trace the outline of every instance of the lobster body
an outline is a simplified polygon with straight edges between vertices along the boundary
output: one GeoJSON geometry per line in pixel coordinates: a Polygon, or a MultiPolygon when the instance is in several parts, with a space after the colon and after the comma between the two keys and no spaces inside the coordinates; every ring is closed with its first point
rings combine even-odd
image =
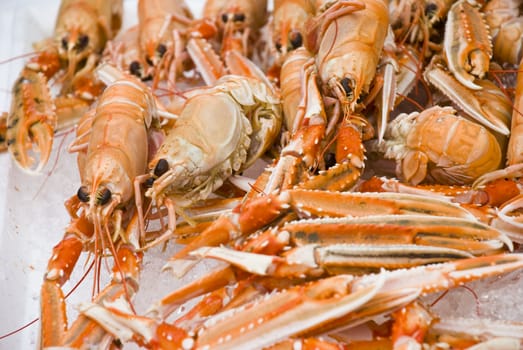
{"type": "Polygon", "coordinates": [[[496,137],[484,127],[456,115],[452,107],[433,107],[420,113],[403,114],[397,117],[390,125],[384,146],[386,150],[385,157],[400,160],[399,171],[403,178],[410,183],[417,184],[424,180],[427,175],[441,184],[466,184],[471,183],[477,178],[485,173],[498,169],[501,164],[502,153],[496,137]]]}

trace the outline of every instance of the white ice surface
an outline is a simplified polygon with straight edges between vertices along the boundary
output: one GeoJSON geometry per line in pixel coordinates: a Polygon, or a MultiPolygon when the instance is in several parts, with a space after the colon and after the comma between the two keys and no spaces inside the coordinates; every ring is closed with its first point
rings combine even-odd
{"type": "MultiPolygon", "coordinates": [[[[79,178],[76,167],[76,156],[67,153],[66,148],[73,138],[72,132],[57,138],[49,166],[39,176],[28,175],[19,170],[5,153],[0,154],[0,336],[21,327],[39,316],[39,291],[46,266],[54,245],[59,242],[69,221],[68,215],[63,204],[65,200],[76,193],[79,185],[79,178]]],[[[32,50],[32,44],[51,35],[60,0],[0,0],[0,62],[32,50]]],[[[143,263],[148,272],[155,269],[155,273],[146,274],[140,292],[152,294],[159,298],[185,281],[178,281],[169,273],[160,274],[160,268],[176,247],[170,244],[165,252],[147,255],[143,263]]],[[[0,111],[8,111],[10,107],[10,90],[25,61],[20,59],[0,64],[0,111]]],[[[36,349],[38,342],[40,323],[36,322],[31,326],[7,338],[0,340],[0,349],[36,349]]],[[[81,301],[90,301],[92,284],[92,273],[68,299],[68,312],[70,321],[76,318],[75,306],[81,301]]],[[[124,0],[124,28],[136,23],[136,0],[124,0]]],[[[63,288],[67,293],[86,271],[85,256],[80,261],[71,279],[63,288]]],[[[137,309],[143,312],[152,300],[139,294],[137,298],[137,309]]],[[[200,15],[203,0],[192,0],[187,3],[200,15]]],[[[103,266],[103,286],[108,280],[108,267],[103,266]]]]}
{"type": "MultiPolygon", "coordinates": [[[[65,146],[72,140],[72,134],[57,138],[49,167],[40,176],[29,176],[17,169],[5,153],[0,155],[0,335],[10,332],[38,317],[39,313],[39,291],[45,268],[53,247],[60,239],[69,220],[62,203],[77,191],[79,184],[75,157],[62,150],[57,152],[58,147],[62,141],[65,146]],[[59,153],[59,159],[53,168],[53,163],[59,153]]],[[[31,51],[31,44],[50,35],[54,24],[54,20],[59,4],[59,0],[0,0],[0,61],[31,51]]],[[[523,278],[520,272],[497,278],[491,279],[484,283],[475,283],[470,286],[478,295],[478,305],[480,316],[523,321],[523,278]]],[[[148,305],[186,281],[177,281],[172,274],[158,272],[164,261],[178,248],[170,244],[163,254],[157,250],[146,254],[140,292],[136,299],[137,312],[144,311],[148,305]]],[[[440,300],[435,306],[435,310],[445,315],[476,316],[475,297],[466,289],[458,288],[440,300]]],[[[11,86],[25,61],[22,59],[0,65],[0,111],[8,111],[11,86]]],[[[0,349],[35,349],[38,343],[39,322],[22,331],[0,341],[0,349]]],[[[88,279],[68,299],[68,311],[72,321],[75,317],[74,305],[90,299],[93,280],[88,279]]],[[[126,25],[136,21],[136,0],[125,0],[125,17],[126,25]]],[[[69,291],[85,272],[84,259],[79,263],[70,283],[64,286],[65,292],[69,291]]],[[[199,8],[204,0],[187,0],[189,6],[199,8]]],[[[209,264],[200,266],[193,276],[209,269],[209,264]]],[[[436,296],[429,296],[426,301],[435,300],[436,296]]],[[[104,266],[103,271],[107,282],[107,274],[104,266]]],[[[131,349],[131,345],[126,345],[124,349],[131,349]]]]}

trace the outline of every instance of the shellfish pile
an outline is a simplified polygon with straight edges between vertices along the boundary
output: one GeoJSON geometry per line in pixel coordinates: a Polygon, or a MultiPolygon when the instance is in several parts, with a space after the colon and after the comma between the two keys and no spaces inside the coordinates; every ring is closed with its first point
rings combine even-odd
{"type": "MultiPolygon", "coordinates": [[[[77,58],[74,65],[61,61],[57,75],[47,77],[42,62],[32,58],[9,64],[14,85],[6,137],[10,155],[1,251],[3,311],[22,310],[1,325],[4,334],[40,315],[42,323],[0,340],[0,347],[84,347],[96,341],[99,348],[269,348],[314,347],[337,348],[423,346],[461,348],[475,346],[521,348],[522,311],[518,307],[521,288],[521,168],[518,115],[522,79],[518,79],[519,45],[504,46],[503,35],[518,33],[519,18],[499,20],[507,5],[515,14],[522,5],[492,2],[375,1],[310,1],[240,2],[234,8],[218,1],[177,3],[178,11],[164,14],[151,36],[160,42],[138,45],[156,11],[168,11],[161,1],[126,1],[110,10],[113,21],[103,54],[93,59],[93,71],[83,71],[90,58],[77,58]],[[73,128],[57,123],[48,135],[44,119],[24,124],[27,138],[14,138],[15,121],[30,117],[31,109],[16,110],[15,101],[25,104],[28,95],[41,88],[33,73],[45,77],[59,119],[63,110],[75,120],[73,128]],[[123,174],[112,186],[103,178],[105,169],[117,163],[111,159],[90,164],[98,148],[110,155],[109,145],[127,128],[120,145],[144,168],[134,172],[127,190],[123,174]],[[116,114],[140,104],[145,137],[135,135],[135,124],[115,124],[116,114]],[[57,332],[62,293],[73,289],[80,284],[65,300],[70,330],[57,332]],[[58,265],[75,248],[80,260],[58,265]],[[485,335],[467,334],[469,329],[502,330],[485,335]],[[112,130],[96,142],[95,130],[112,130]],[[89,334],[76,337],[75,331],[93,327],[89,334]],[[68,241],[81,246],[61,248],[68,241]],[[448,288],[466,283],[466,288],[448,288]]],[[[29,44],[40,41],[39,53],[49,49],[32,33],[10,55],[31,51],[29,44]]],[[[15,15],[25,26],[38,7],[15,10],[15,15]]],[[[83,51],[81,35],[67,51],[83,51]]],[[[41,25],[52,29],[53,19],[41,25]]],[[[119,170],[110,170],[111,181],[119,170]]],[[[67,35],[60,34],[58,47],[67,35]]]]}

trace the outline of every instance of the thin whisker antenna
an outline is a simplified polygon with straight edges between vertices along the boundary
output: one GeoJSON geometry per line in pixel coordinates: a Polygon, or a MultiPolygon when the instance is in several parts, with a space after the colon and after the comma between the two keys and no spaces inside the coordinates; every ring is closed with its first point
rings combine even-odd
{"type": "Polygon", "coordinates": [[[415,100],[407,96],[400,94],[397,95],[406,100],[407,101],[416,107],[420,111],[424,110],[423,106],[422,106],[415,100]]]}
{"type": "Polygon", "coordinates": [[[29,327],[35,323],[40,319],[38,318],[36,318],[26,324],[6,334],[0,336],[0,340],[4,339],[17,333],[29,327]]]}
{"type": "Polygon", "coordinates": [[[22,54],[0,61],[0,65],[5,64],[21,59],[29,57],[35,56],[41,53],[42,52],[36,51],[38,52],[31,52],[22,54]]]}
{"type": "MultiPolygon", "coordinates": [[[[38,317],[30,321],[24,325],[8,333],[1,335],[0,336],[0,340],[7,338],[17,333],[18,333],[34,324],[35,323],[41,319],[38,317]]],[[[64,295],[64,299],[66,299],[78,288],[88,275],[92,269],[94,265],[94,261],[93,261],[85,272],[80,279],[73,287],[69,292],[64,295]]]]}
{"type": "Polygon", "coordinates": [[[102,257],[99,253],[101,250],[102,254],[104,249],[105,249],[103,239],[101,235],[102,230],[101,225],[99,221],[98,215],[94,215],[93,220],[94,227],[95,233],[95,251],[94,255],[95,265],[94,277],[92,293],[92,298],[100,292],[100,287],[101,261],[102,257]]]}
{"type": "Polygon", "coordinates": [[[257,186],[253,183],[248,183],[249,187],[254,191],[258,193],[262,194],[266,196],[267,195],[263,190],[263,189],[257,186]]]}
{"type": "Polygon", "coordinates": [[[33,198],[35,201],[45,186],[50,177],[55,169],[56,169],[58,162],[60,158],[60,154],[63,148],[66,139],[69,134],[75,130],[73,129],[70,130],[64,133],[65,135],[60,142],[56,156],[51,168],[51,169],[47,174],[44,180],[36,193],[33,198]]]}
{"type": "Polygon", "coordinates": [[[127,282],[123,271],[117,256],[116,248],[115,248],[107,222],[104,225],[104,230],[106,238],[108,241],[108,245],[111,252],[113,256],[113,262],[119,274],[121,279],[125,297],[133,313],[133,314],[137,314],[131,300],[130,294],[127,286],[127,282]]]}
{"type": "Polygon", "coordinates": [[[94,259],[80,279],[73,287],[68,293],[66,293],[64,298],[66,298],[70,296],[81,284],[87,277],[91,270],[93,269],[94,265],[94,259]]]}

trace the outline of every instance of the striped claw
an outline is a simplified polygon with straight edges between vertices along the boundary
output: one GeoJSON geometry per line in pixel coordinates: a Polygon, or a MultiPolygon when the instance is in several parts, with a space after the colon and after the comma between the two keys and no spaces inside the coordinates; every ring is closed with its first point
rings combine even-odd
{"type": "Polygon", "coordinates": [[[288,195],[288,203],[297,211],[308,214],[308,216],[331,217],[362,216],[384,214],[410,214],[444,216],[462,218],[472,218],[472,216],[464,209],[454,203],[440,199],[419,195],[400,193],[367,193],[345,192],[317,191],[296,189],[287,191],[288,195]]]}
{"type": "Polygon", "coordinates": [[[273,292],[257,300],[216,314],[202,321],[187,324],[187,329],[181,329],[177,323],[173,325],[147,317],[132,315],[123,300],[102,305],[91,303],[82,305],[80,312],[98,323],[108,332],[122,341],[132,340],[151,349],[259,349],[276,344],[289,338],[303,335],[314,336],[334,330],[344,329],[361,324],[379,315],[387,315],[411,303],[420,295],[445,290],[467,282],[510,272],[523,267],[523,254],[504,254],[502,255],[474,258],[401,270],[389,271],[358,277],[350,275],[339,275],[273,292]]]}
{"type": "Polygon", "coordinates": [[[505,246],[510,250],[514,249],[511,240],[500,232],[486,225],[473,220],[467,219],[418,215],[374,215],[365,217],[300,220],[288,223],[281,228],[289,233],[291,241],[298,245],[313,243],[329,244],[347,242],[358,244],[413,244],[444,247],[463,250],[476,255],[489,254],[503,250],[505,246]]]}
{"type": "Polygon", "coordinates": [[[366,275],[358,278],[354,285],[354,290],[358,289],[360,285],[363,287],[370,283],[372,284],[377,279],[381,278],[381,274],[387,275],[384,290],[388,291],[400,288],[419,288],[423,294],[426,294],[448,289],[465,283],[514,271],[523,267],[523,254],[500,254],[498,255],[476,257],[469,259],[464,259],[446,263],[419,267],[404,270],[386,271],[379,274],[371,275],[366,275]]]}
{"type": "Polygon", "coordinates": [[[207,258],[213,258],[222,260],[238,267],[248,272],[263,276],[268,275],[283,278],[299,278],[329,274],[335,274],[350,273],[359,275],[370,272],[377,272],[383,269],[391,269],[406,268],[440,262],[474,257],[472,255],[463,251],[449,248],[399,244],[376,245],[340,244],[321,245],[315,244],[308,244],[285,252],[282,257],[238,251],[221,247],[205,247],[195,250],[191,255],[207,258]]]}
{"type": "Polygon", "coordinates": [[[6,140],[8,149],[16,163],[22,170],[32,172],[39,172],[47,162],[50,156],[52,148],[54,130],[56,126],[56,120],[55,107],[51,99],[49,89],[47,86],[47,80],[43,74],[29,69],[24,69],[15,83],[13,89],[13,98],[11,111],[7,119],[7,127],[6,140]],[[35,145],[36,152],[32,152],[34,156],[39,151],[36,168],[34,166],[35,160],[29,155],[28,150],[35,145]]]}
{"type": "Polygon", "coordinates": [[[171,348],[194,349],[256,349],[271,345],[292,336],[313,330],[318,325],[346,315],[362,306],[375,296],[383,284],[383,280],[379,280],[355,293],[351,292],[352,275],[333,277],[312,283],[291,288],[271,295],[271,296],[235,309],[226,315],[219,314],[205,322],[198,332],[189,332],[145,317],[130,315],[127,306],[120,303],[115,303],[104,307],[93,303],[86,303],[80,307],[80,312],[90,318],[95,320],[107,331],[123,341],[134,340],[151,348],[158,349],[157,344],[169,342],[171,348]]]}
{"type": "Polygon", "coordinates": [[[490,59],[492,56],[492,45],[490,39],[488,27],[484,18],[477,7],[474,6],[466,0],[462,0],[455,3],[451,8],[449,12],[445,28],[444,45],[444,49],[450,69],[457,79],[464,85],[471,89],[478,90],[482,88],[473,82],[476,77],[481,79],[489,68],[490,59]]]}
{"type": "Polygon", "coordinates": [[[485,127],[504,135],[510,135],[510,124],[513,106],[511,101],[498,86],[486,79],[478,80],[476,83],[482,90],[474,90],[464,86],[439,63],[435,58],[425,70],[424,76],[427,81],[441,91],[448,97],[468,115],[485,127]]]}
{"type": "Polygon", "coordinates": [[[523,341],[523,323],[482,319],[462,318],[444,318],[436,320],[429,328],[427,338],[432,339],[436,339],[443,336],[450,340],[454,339],[462,342],[465,340],[474,343],[479,342],[478,346],[474,349],[520,349],[521,342],[523,341]]]}
{"type": "MultiPolygon", "coordinates": [[[[291,210],[302,217],[360,217],[368,215],[387,214],[426,215],[461,218],[465,221],[473,219],[472,215],[460,206],[445,200],[418,195],[398,193],[370,193],[336,192],[313,190],[294,189],[282,191],[278,194],[271,194],[249,199],[239,207],[239,210],[227,216],[223,216],[202,232],[200,236],[175,255],[165,266],[181,276],[196,263],[195,259],[186,259],[188,253],[200,247],[225,244],[234,239],[254,232],[273,222],[287,213],[291,210]]],[[[259,243],[266,238],[273,241],[270,233],[259,237],[259,243]]],[[[404,244],[413,242],[397,238],[397,244],[404,244]]],[[[368,244],[372,242],[361,240],[353,243],[368,244]]],[[[320,222],[319,226],[329,227],[328,222],[320,222]]],[[[273,236],[278,236],[278,231],[273,236]]]]}
{"type": "MultiPolygon", "coordinates": [[[[5,136],[5,143],[15,162],[22,170],[31,173],[39,173],[48,162],[52,151],[53,141],[56,130],[64,129],[71,126],[78,121],[79,117],[85,113],[89,106],[87,101],[73,96],[59,97],[52,100],[45,72],[39,72],[25,67],[16,81],[13,88],[13,97],[11,105],[11,110],[7,117],[5,136]]],[[[2,126],[0,121],[0,142],[2,137],[2,126]]]]}
{"type": "Polygon", "coordinates": [[[460,206],[443,199],[404,193],[372,193],[338,192],[315,190],[295,189],[284,191],[277,195],[272,194],[247,201],[240,209],[239,219],[241,231],[245,233],[251,233],[270,223],[289,210],[293,210],[301,216],[310,217],[360,217],[369,215],[388,214],[409,214],[443,216],[467,219],[473,219],[472,215],[460,206]]]}

